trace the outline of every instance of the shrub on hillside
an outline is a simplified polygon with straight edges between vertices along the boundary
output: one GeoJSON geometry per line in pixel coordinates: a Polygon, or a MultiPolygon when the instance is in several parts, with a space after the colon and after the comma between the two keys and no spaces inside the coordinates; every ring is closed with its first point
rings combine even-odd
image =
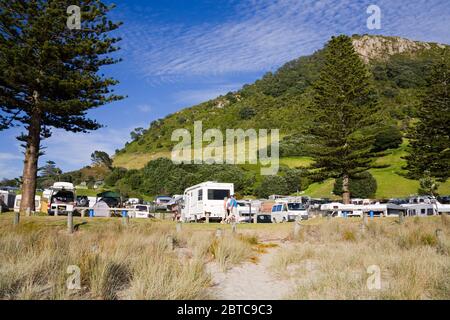
{"type": "Polygon", "coordinates": [[[376,135],[373,148],[373,151],[378,152],[383,151],[389,149],[393,149],[397,148],[401,145],[402,141],[402,134],[400,130],[397,126],[393,125],[394,126],[389,126],[383,129],[376,135]]]}
{"type": "Polygon", "coordinates": [[[284,177],[275,175],[271,175],[267,176],[264,176],[262,182],[260,186],[256,188],[256,195],[261,198],[266,198],[271,195],[275,194],[284,195],[289,193],[289,191],[286,179],[284,177]]]}
{"type": "MultiPolygon", "coordinates": [[[[364,172],[359,175],[355,177],[350,178],[349,185],[351,197],[356,198],[369,198],[374,197],[377,189],[377,183],[375,178],[368,172],[364,172]]],[[[335,182],[333,192],[336,195],[342,195],[342,179],[338,178],[335,182]]]]}

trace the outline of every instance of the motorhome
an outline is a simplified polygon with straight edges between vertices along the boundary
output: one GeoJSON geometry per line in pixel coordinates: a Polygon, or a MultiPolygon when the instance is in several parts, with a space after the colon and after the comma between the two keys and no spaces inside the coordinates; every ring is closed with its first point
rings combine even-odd
{"type": "Polygon", "coordinates": [[[12,192],[3,190],[0,190],[0,212],[10,211],[8,210],[14,208],[14,203],[16,195],[12,192]]]}
{"type": "Polygon", "coordinates": [[[444,214],[450,214],[450,204],[443,204],[433,197],[429,196],[415,196],[413,197],[409,197],[408,202],[409,203],[401,204],[401,206],[407,209],[407,216],[428,216],[444,214]]]}
{"type": "MultiPolygon", "coordinates": [[[[15,197],[14,210],[15,212],[19,212],[20,208],[22,195],[18,195],[15,197]]],[[[41,209],[41,196],[37,195],[35,197],[35,212],[39,212],[41,209]]]]}
{"type": "Polygon", "coordinates": [[[48,209],[48,215],[65,215],[69,213],[73,213],[76,205],[76,198],[75,189],[73,184],[68,182],[55,182],[51,188],[52,191],[49,198],[48,209]]]}
{"type": "Polygon", "coordinates": [[[321,211],[323,211],[328,215],[335,217],[362,217],[364,213],[378,217],[398,216],[401,213],[406,214],[406,210],[404,207],[391,203],[380,203],[364,205],[354,204],[344,204],[335,202],[333,203],[325,204],[321,206],[321,211]]]}
{"type": "Polygon", "coordinates": [[[200,220],[206,218],[206,214],[209,214],[210,220],[220,221],[224,219],[226,214],[224,199],[233,194],[234,192],[234,183],[222,183],[209,181],[187,188],[184,193],[184,204],[181,213],[181,220],[186,222],[200,220]]]}
{"type": "Polygon", "coordinates": [[[304,220],[308,219],[308,205],[310,198],[308,197],[289,197],[277,199],[275,204],[272,206],[271,215],[273,222],[291,222],[300,219],[304,220]]]}

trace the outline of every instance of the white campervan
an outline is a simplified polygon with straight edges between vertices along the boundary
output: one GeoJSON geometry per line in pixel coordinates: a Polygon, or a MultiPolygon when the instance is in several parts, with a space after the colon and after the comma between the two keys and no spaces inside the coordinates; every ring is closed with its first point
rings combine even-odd
{"type": "Polygon", "coordinates": [[[186,222],[199,220],[206,218],[206,214],[209,213],[210,219],[219,221],[225,218],[226,211],[225,210],[225,204],[224,199],[234,193],[234,183],[221,183],[209,181],[187,188],[184,193],[184,207],[182,208],[181,219],[186,222]]]}
{"type": "Polygon", "coordinates": [[[271,214],[272,222],[290,222],[294,221],[298,218],[304,220],[308,220],[308,205],[310,198],[308,197],[289,197],[285,198],[277,199],[275,204],[272,207],[271,214]]]}
{"type": "Polygon", "coordinates": [[[51,188],[52,191],[50,195],[48,206],[48,214],[51,215],[68,214],[69,212],[73,212],[76,204],[76,198],[75,189],[73,184],[68,182],[55,182],[51,188]]]}

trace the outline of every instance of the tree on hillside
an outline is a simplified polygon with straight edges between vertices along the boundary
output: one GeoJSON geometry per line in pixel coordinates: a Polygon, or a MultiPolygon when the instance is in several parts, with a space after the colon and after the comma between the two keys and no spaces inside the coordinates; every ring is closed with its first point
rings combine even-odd
{"type": "Polygon", "coordinates": [[[62,170],[60,168],[56,167],[56,163],[53,161],[50,160],[46,162],[46,163],[43,167],[39,168],[42,177],[51,177],[58,176],[62,174],[62,170]]]}
{"type": "Polygon", "coordinates": [[[369,71],[353,48],[352,41],[349,37],[342,35],[337,37],[333,37],[325,49],[325,61],[318,80],[313,84],[314,92],[313,102],[309,109],[311,120],[308,124],[307,130],[309,152],[315,161],[311,173],[317,178],[342,178],[343,203],[350,203],[349,178],[369,169],[373,152],[371,151],[374,139],[374,131],[378,106],[376,94],[369,71]]]}
{"type": "MultiPolygon", "coordinates": [[[[0,0],[0,130],[16,125],[23,125],[26,132],[20,139],[24,142],[25,152],[22,191],[21,212],[34,210],[34,200],[38,159],[41,154],[41,140],[50,136],[52,127],[74,132],[85,132],[102,127],[97,121],[87,118],[86,114],[88,110],[122,98],[114,94],[110,87],[116,84],[116,80],[97,74],[102,66],[114,64],[119,61],[108,55],[119,49],[115,45],[119,39],[107,36],[109,32],[118,28],[120,24],[114,23],[108,19],[107,14],[114,6],[107,6],[99,0],[81,0],[76,3],[81,9],[81,25],[79,29],[69,28],[67,11],[72,2],[40,0],[24,2],[20,1],[0,0]]],[[[70,156],[70,145],[66,152],[70,156]]]]}
{"type": "Polygon", "coordinates": [[[135,141],[142,137],[146,132],[146,130],[144,128],[140,127],[134,129],[130,132],[130,136],[132,141],[135,141]]]}
{"type": "MultiPolygon", "coordinates": [[[[350,177],[349,185],[350,193],[353,197],[358,198],[371,198],[375,196],[377,189],[377,182],[370,172],[364,172],[351,178],[350,177]]],[[[342,195],[342,178],[337,178],[334,184],[333,193],[336,195],[342,195]]]]}
{"type": "Polygon", "coordinates": [[[106,152],[102,151],[97,151],[96,149],[91,155],[91,160],[94,165],[103,165],[109,169],[112,169],[112,165],[113,161],[112,160],[106,152]]]}
{"type": "Polygon", "coordinates": [[[406,168],[409,172],[410,176],[416,178],[424,178],[427,171],[430,177],[443,181],[447,180],[450,174],[450,65],[450,49],[447,48],[442,51],[441,59],[433,65],[431,74],[428,80],[427,90],[419,107],[417,113],[418,122],[411,128],[408,134],[410,141],[410,146],[409,155],[406,156],[407,164],[406,168]]]}

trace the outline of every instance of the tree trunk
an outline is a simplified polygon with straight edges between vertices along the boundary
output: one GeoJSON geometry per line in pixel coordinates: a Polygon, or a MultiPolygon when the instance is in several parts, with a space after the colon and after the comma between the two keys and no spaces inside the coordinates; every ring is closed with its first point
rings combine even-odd
{"type": "Polygon", "coordinates": [[[28,214],[32,211],[40,208],[35,208],[35,201],[34,201],[36,189],[36,183],[40,143],[41,117],[39,111],[35,111],[31,116],[30,122],[28,128],[28,133],[25,153],[25,157],[22,181],[22,198],[19,212],[28,214]]]}
{"type": "Polygon", "coordinates": [[[349,177],[346,173],[343,177],[343,184],[342,188],[343,192],[342,198],[343,196],[343,203],[346,204],[350,204],[350,199],[349,182],[349,177]]]}

